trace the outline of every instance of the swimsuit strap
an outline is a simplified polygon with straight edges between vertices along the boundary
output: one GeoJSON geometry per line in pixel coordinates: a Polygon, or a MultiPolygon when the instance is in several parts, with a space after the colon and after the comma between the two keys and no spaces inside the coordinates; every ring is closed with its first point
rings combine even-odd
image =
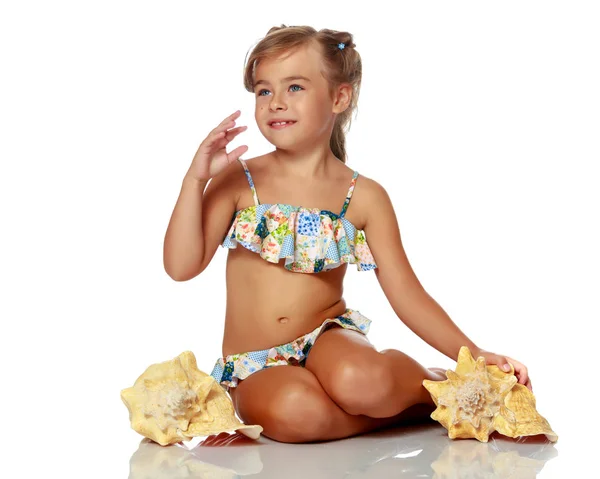
{"type": "Polygon", "coordinates": [[[238,159],[244,168],[246,176],[250,186],[253,196],[256,207],[260,204],[258,198],[254,184],[249,170],[245,162],[245,161],[240,158],[238,158],[238,159]]]}
{"type": "Polygon", "coordinates": [[[351,198],[355,187],[357,176],[358,178],[358,171],[355,170],[354,172],[346,198],[340,214],[339,217],[344,217],[344,216],[346,212],[351,198]]]}

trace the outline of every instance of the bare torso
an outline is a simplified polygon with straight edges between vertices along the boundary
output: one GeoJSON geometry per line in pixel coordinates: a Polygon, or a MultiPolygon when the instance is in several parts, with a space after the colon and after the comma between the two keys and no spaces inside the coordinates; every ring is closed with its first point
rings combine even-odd
{"type": "MultiPolygon", "coordinates": [[[[222,354],[226,356],[232,354],[265,349],[291,341],[313,330],[322,323],[324,319],[341,315],[347,309],[343,297],[343,281],[348,265],[344,264],[331,270],[318,273],[304,273],[290,272],[284,268],[284,258],[277,264],[266,261],[256,253],[238,245],[228,252],[226,271],[227,302],[222,354]]],[[[279,175],[274,169],[269,154],[247,161],[260,203],[283,203],[299,206],[320,208],[340,214],[352,178],[353,170],[338,160],[338,164],[332,162],[331,172],[327,180],[308,182],[294,181],[279,175]]],[[[354,194],[344,217],[359,229],[364,228],[364,219],[354,194]]],[[[239,183],[242,189],[236,211],[254,204],[251,190],[242,170],[243,182],[239,183]]],[[[360,182],[359,174],[356,191],[360,182]]]]}

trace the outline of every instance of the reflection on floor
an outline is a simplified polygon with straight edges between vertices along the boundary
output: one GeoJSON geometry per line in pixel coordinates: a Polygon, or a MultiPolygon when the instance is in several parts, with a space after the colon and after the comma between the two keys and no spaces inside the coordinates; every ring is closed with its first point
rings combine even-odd
{"type": "Polygon", "coordinates": [[[494,433],[486,444],[473,439],[449,440],[446,429],[435,423],[424,424],[392,428],[341,440],[306,444],[288,444],[276,442],[262,436],[256,442],[237,434],[223,434],[166,447],[161,446],[145,438],[131,457],[129,479],[222,478],[254,477],[267,478],[306,479],[359,478],[420,478],[505,477],[535,478],[547,461],[558,454],[553,444],[543,436],[513,439],[494,433]]]}

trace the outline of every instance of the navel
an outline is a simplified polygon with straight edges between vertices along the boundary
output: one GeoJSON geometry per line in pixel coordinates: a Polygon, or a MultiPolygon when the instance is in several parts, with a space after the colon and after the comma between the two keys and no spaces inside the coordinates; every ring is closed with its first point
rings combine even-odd
{"type": "Polygon", "coordinates": [[[281,317],[277,320],[281,323],[287,323],[289,320],[289,318],[287,317],[281,317]]]}

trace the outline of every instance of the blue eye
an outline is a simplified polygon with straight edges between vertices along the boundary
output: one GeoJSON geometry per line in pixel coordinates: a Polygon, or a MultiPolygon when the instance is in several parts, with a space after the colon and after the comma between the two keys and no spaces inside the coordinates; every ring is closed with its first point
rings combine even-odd
{"type": "MultiPolygon", "coordinates": [[[[265,96],[261,94],[264,92],[268,92],[270,90],[262,89],[264,90],[260,90],[257,94],[257,96],[265,96]]],[[[293,85],[291,85],[290,88],[297,87],[301,90],[304,88],[299,85],[295,84],[293,85]]],[[[295,92],[299,91],[300,90],[295,90],[295,92]]]]}

